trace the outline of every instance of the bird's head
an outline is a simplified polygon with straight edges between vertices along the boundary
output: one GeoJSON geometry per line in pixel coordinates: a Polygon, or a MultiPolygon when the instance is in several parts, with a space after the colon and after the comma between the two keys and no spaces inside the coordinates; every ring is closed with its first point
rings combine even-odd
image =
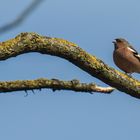
{"type": "Polygon", "coordinates": [[[122,48],[123,47],[127,47],[129,45],[128,41],[124,40],[126,39],[121,38],[117,38],[112,42],[114,45],[115,49],[122,48]]]}

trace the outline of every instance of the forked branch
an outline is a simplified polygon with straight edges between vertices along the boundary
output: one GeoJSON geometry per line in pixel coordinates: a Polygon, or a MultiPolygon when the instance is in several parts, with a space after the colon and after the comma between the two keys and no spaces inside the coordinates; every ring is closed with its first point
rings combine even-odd
{"type": "Polygon", "coordinates": [[[91,75],[99,79],[105,83],[119,90],[137,98],[140,98],[140,83],[139,81],[128,76],[112,68],[107,65],[101,60],[94,56],[86,52],[77,45],[73,43],[63,39],[47,37],[45,36],[41,36],[35,33],[22,33],[13,39],[3,42],[0,43],[0,60],[5,60],[11,57],[15,57],[16,56],[24,53],[35,52],[51,55],[57,56],[65,59],[69,61],[78,67],[82,69],[91,75]]]}

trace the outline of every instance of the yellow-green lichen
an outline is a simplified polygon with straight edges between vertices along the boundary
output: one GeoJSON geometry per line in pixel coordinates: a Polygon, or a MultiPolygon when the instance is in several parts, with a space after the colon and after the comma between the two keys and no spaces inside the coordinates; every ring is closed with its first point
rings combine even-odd
{"type": "Polygon", "coordinates": [[[61,45],[72,46],[73,46],[77,47],[78,45],[69,41],[59,38],[51,38],[53,39],[61,45]]]}

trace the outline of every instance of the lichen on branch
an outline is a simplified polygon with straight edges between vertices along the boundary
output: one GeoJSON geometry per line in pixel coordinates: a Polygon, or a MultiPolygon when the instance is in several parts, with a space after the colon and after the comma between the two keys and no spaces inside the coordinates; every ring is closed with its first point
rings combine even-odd
{"type": "Polygon", "coordinates": [[[13,39],[3,42],[0,43],[0,60],[5,60],[11,57],[15,57],[16,56],[24,53],[35,52],[56,56],[63,58],[69,61],[75,65],[88,73],[93,76],[99,79],[105,83],[117,89],[130,95],[135,97],[140,98],[140,83],[139,81],[120,72],[110,67],[101,60],[94,56],[86,52],[81,48],[77,45],[73,43],[63,39],[57,38],[48,37],[39,35],[35,33],[22,33],[13,39]]]}
{"type": "Polygon", "coordinates": [[[0,82],[0,92],[6,92],[19,91],[23,91],[39,89],[40,90],[45,88],[46,89],[52,89],[53,91],[60,90],[72,90],[78,92],[90,93],[91,95],[94,92],[106,93],[110,93],[115,89],[111,87],[101,87],[93,83],[88,83],[90,84],[84,83],[79,83],[81,82],[75,79],[70,81],[64,81],[56,79],[52,79],[40,78],[41,79],[31,80],[24,80],[10,81],[0,82]]]}

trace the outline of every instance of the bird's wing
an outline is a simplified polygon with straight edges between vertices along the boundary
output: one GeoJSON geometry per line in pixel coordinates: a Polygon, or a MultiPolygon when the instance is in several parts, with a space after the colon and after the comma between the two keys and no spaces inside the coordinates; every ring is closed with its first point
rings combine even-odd
{"type": "Polygon", "coordinates": [[[129,43],[129,50],[131,50],[133,52],[138,54],[138,53],[129,43]]]}
{"type": "Polygon", "coordinates": [[[132,52],[135,57],[140,61],[140,56],[136,50],[130,45],[129,45],[128,49],[132,52]]]}
{"type": "Polygon", "coordinates": [[[140,55],[138,54],[134,54],[134,55],[140,62],[140,55]]]}

